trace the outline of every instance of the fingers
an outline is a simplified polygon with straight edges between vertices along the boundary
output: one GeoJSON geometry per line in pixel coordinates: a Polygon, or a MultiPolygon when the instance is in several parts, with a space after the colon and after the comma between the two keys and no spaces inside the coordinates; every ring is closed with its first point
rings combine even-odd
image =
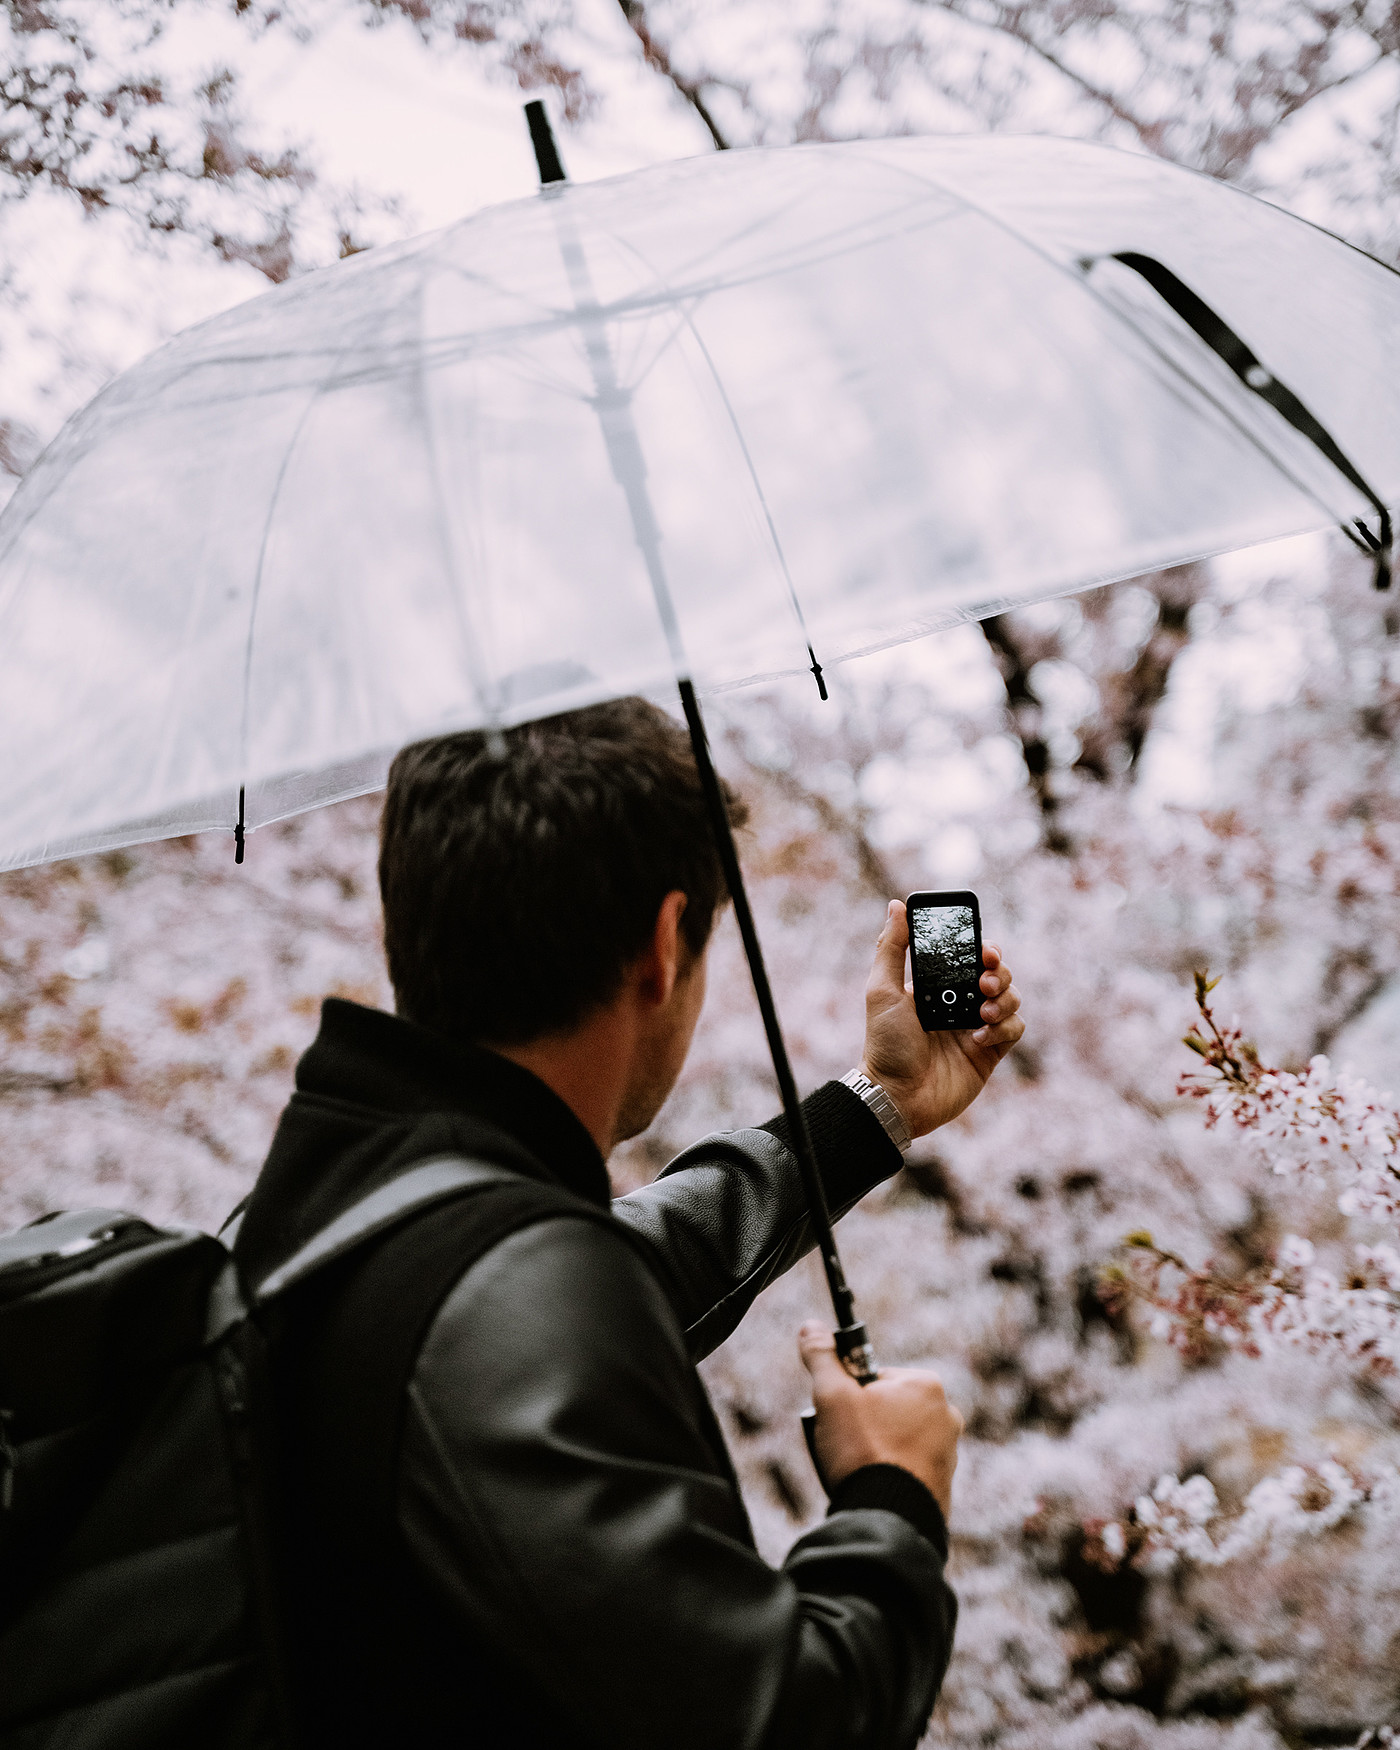
{"type": "Polygon", "coordinates": [[[985,996],[996,998],[1011,985],[1011,971],[1002,961],[998,950],[993,946],[984,947],[984,960],[987,968],[979,979],[979,987],[985,996]]]}
{"type": "Polygon", "coordinates": [[[978,1047],[994,1049],[999,1057],[1021,1040],[1025,1031],[1025,1024],[1019,1014],[1014,1013],[993,1025],[984,1025],[972,1034],[973,1041],[978,1047]]]}
{"type": "Polygon", "coordinates": [[[833,1334],[818,1322],[808,1321],[800,1328],[798,1342],[801,1358],[812,1380],[814,1402],[826,1398],[852,1387],[860,1389],[842,1364],[837,1354],[833,1334]]]}
{"type": "Polygon", "coordinates": [[[1021,1004],[1020,994],[1014,985],[1008,982],[991,997],[980,1005],[979,1014],[983,1022],[989,1025],[994,1025],[1009,1018],[1018,1012],[1021,1004]]]}
{"type": "Polygon", "coordinates": [[[1024,1025],[1019,1016],[1021,1001],[1020,994],[1012,982],[1009,968],[1002,964],[998,955],[996,968],[987,970],[980,981],[980,987],[987,999],[981,1004],[979,1012],[983,1025],[971,1035],[978,1046],[995,1048],[1000,1055],[1017,1043],[1024,1033],[1024,1025]]]}
{"type": "Polygon", "coordinates": [[[875,955],[867,988],[867,997],[889,995],[901,998],[905,995],[905,961],[908,944],[908,926],[904,903],[898,899],[889,902],[884,926],[877,941],[875,955]]]}

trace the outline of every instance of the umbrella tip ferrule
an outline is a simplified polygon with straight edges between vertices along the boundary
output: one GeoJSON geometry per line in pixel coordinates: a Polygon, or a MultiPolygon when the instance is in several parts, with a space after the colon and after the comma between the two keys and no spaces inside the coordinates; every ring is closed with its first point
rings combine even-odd
{"type": "Polygon", "coordinates": [[[242,865],[245,857],[245,787],[240,785],[238,800],[238,816],[234,828],[235,850],[235,864],[242,865]]]}
{"type": "MultiPolygon", "coordinates": [[[[1361,518],[1353,519],[1353,525],[1361,539],[1352,536],[1353,542],[1371,557],[1373,564],[1373,584],[1377,591],[1384,592],[1390,590],[1393,570],[1393,529],[1389,513],[1382,507],[1379,519],[1379,534],[1373,533],[1369,525],[1361,518]]],[[[1344,528],[1343,533],[1351,532],[1344,528]]]]}
{"type": "Polygon", "coordinates": [[[818,661],[812,648],[809,643],[808,650],[811,659],[810,670],[816,682],[820,698],[824,702],[829,701],[829,693],[824,677],[824,672],[822,666],[818,661]]]}

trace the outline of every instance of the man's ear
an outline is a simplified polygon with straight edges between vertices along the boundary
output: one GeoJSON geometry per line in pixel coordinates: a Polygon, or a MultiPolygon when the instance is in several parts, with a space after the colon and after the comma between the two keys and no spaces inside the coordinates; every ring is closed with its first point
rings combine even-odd
{"type": "Polygon", "coordinates": [[[679,890],[672,890],[664,898],[659,909],[650,942],[636,963],[639,995],[658,1007],[664,1007],[670,1000],[689,958],[688,950],[680,931],[680,924],[688,903],[687,895],[679,890]]]}

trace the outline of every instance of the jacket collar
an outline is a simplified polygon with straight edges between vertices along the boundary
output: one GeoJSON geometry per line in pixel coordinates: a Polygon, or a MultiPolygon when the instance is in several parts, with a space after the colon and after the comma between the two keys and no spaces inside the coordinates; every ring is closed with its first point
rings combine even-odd
{"type": "Polygon", "coordinates": [[[319,1033],[296,1067],[297,1095],[375,1111],[387,1118],[406,1118],[422,1112],[457,1112],[492,1123],[536,1156],[557,1180],[576,1194],[607,1208],[611,1195],[605,1161],[592,1137],[567,1104],[533,1073],[485,1048],[447,1038],[397,1016],[334,997],[324,1001],[319,1033]]]}

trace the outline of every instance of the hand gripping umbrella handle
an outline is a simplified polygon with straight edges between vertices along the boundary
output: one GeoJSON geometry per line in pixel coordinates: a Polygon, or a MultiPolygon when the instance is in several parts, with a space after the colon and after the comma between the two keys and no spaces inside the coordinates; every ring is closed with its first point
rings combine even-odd
{"type": "MultiPolygon", "coordinates": [[[[824,1491],[830,1496],[831,1484],[822,1464],[816,1447],[816,1428],[817,1410],[812,1407],[802,1411],[800,1416],[801,1428],[813,1468],[824,1491]]],[[[880,1377],[870,1345],[864,1338],[864,1326],[857,1326],[853,1329],[860,1332],[862,1339],[859,1352],[859,1363],[852,1357],[842,1356],[843,1363],[861,1385],[869,1384],[880,1377]]],[[[839,1354],[842,1334],[837,1332],[839,1354]]]]}

